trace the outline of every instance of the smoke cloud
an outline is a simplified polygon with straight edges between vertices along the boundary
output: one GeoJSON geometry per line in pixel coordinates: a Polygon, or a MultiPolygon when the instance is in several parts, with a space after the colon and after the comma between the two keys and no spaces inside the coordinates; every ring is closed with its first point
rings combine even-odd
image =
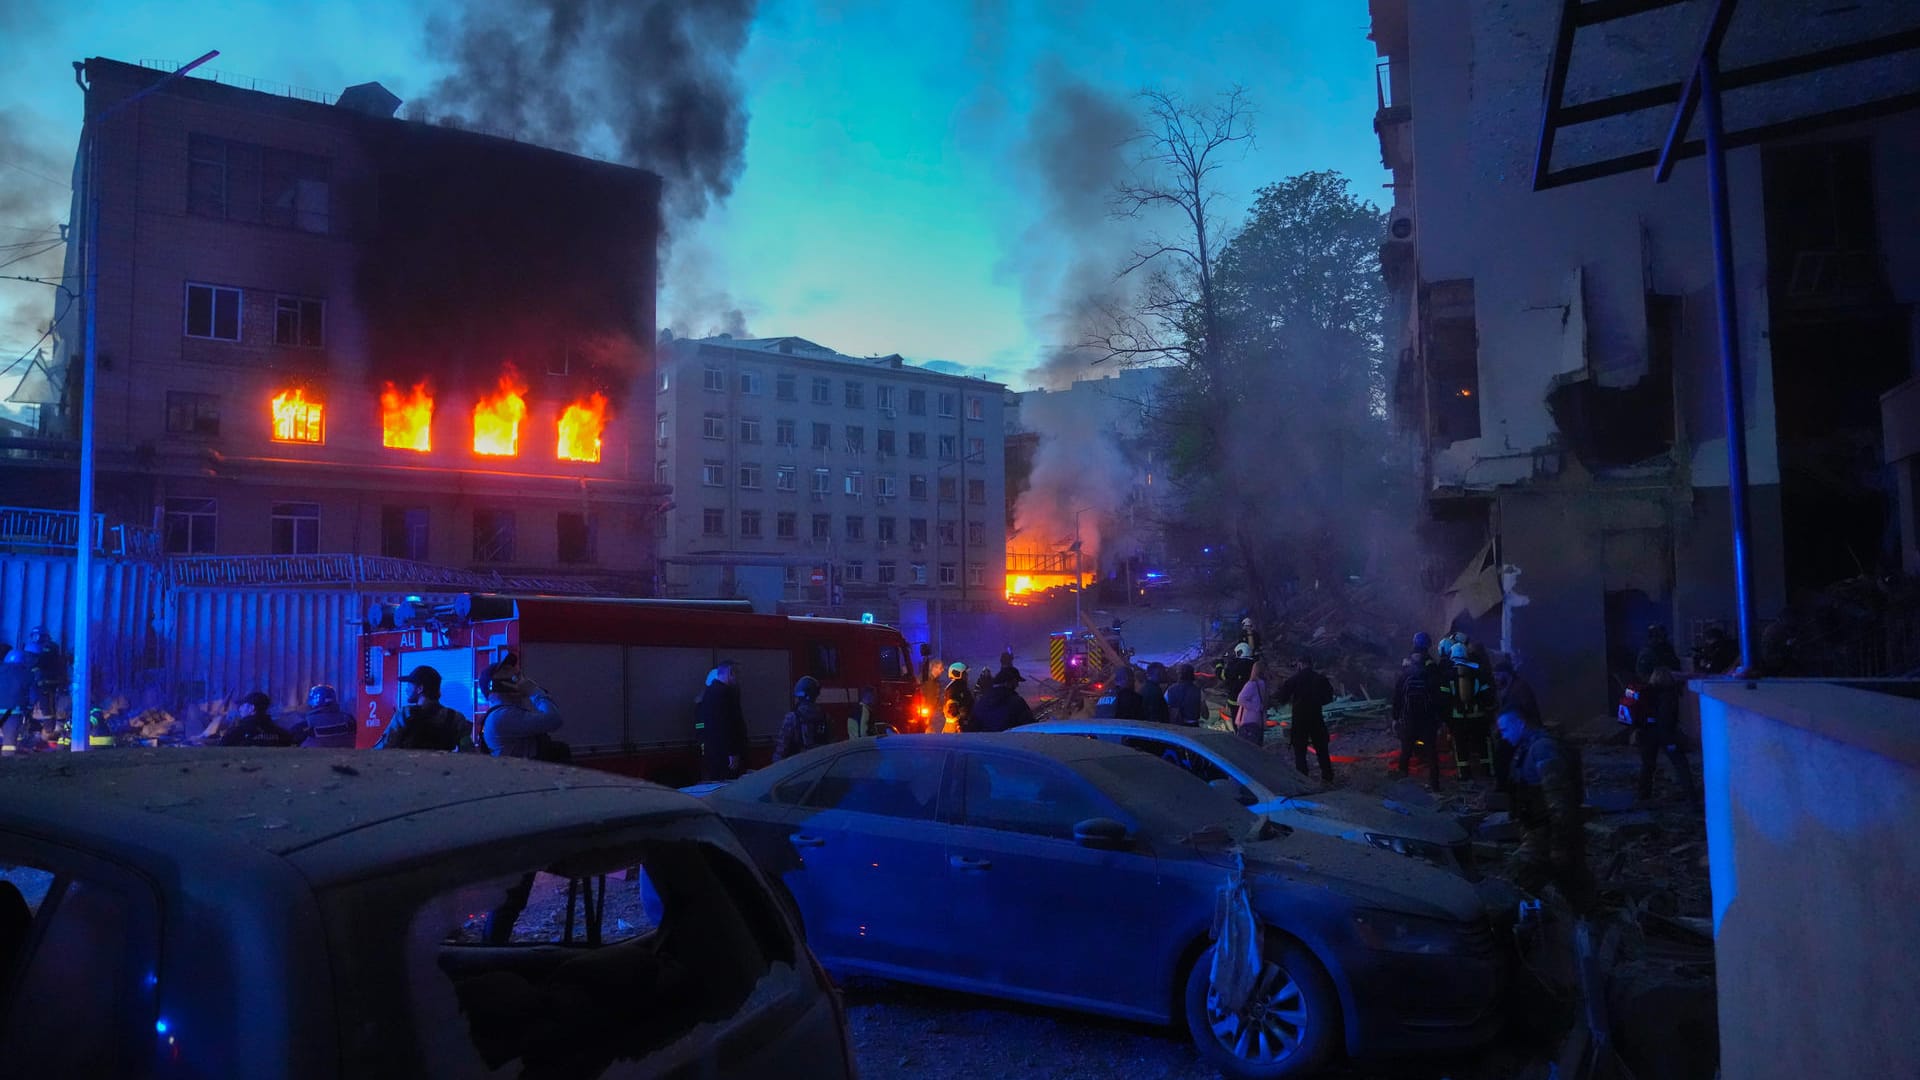
{"type": "Polygon", "coordinates": [[[1134,469],[1114,425],[1119,409],[1096,407],[1085,390],[1069,393],[1031,393],[1022,398],[1022,424],[1041,435],[1034,457],[1029,486],[1016,501],[1014,550],[1049,553],[1065,549],[1074,537],[1078,510],[1078,532],[1089,571],[1099,566],[1101,554],[1129,554],[1122,524],[1135,479],[1134,469]]]}
{"type": "MultiPolygon", "coordinates": [[[[66,220],[70,163],[48,139],[38,136],[18,111],[0,109],[0,265],[0,276],[59,278],[65,253],[57,223],[66,220]]],[[[34,282],[0,281],[0,371],[4,369],[35,341],[65,302],[62,292],[34,282]]],[[[0,401],[12,390],[21,369],[16,368],[0,380],[0,401]]]]}
{"type": "Polygon", "coordinates": [[[750,338],[749,325],[752,306],[738,301],[723,283],[724,274],[713,252],[695,239],[677,244],[672,251],[663,282],[662,299],[664,307],[660,322],[678,338],[702,338],[726,334],[735,338],[750,338]]]}
{"type": "Polygon", "coordinates": [[[1138,129],[1138,121],[1123,102],[1084,82],[1054,71],[1042,73],[1040,98],[1016,155],[1016,167],[1029,178],[1037,212],[1009,260],[1036,306],[1028,315],[1039,337],[1051,345],[1027,377],[1033,385],[1062,390],[1077,377],[1084,377],[1099,354],[1083,344],[1101,333],[1103,312],[1126,297],[1126,284],[1118,277],[1134,241],[1133,226],[1116,220],[1110,211],[1115,188],[1130,172],[1128,146],[1138,129]]]}
{"type": "Polygon", "coordinates": [[[668,220],[689,222],[729,196],[744,164],[747,120],[735,67],[748,36],[756,0],[478,0],[455,16],[430,19],[429,37],[455,69],[415,103],[429,115],[579,153],[610,146],[617,160],[656,172],[664,179],[668,220]]]}

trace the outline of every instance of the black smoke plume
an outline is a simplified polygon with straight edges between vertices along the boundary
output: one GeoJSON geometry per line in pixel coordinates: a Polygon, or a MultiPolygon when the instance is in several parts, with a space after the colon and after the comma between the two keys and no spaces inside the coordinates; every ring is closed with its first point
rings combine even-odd
{"type": "Polygon", "coordinates": [[[669,221],[692,220],[729,195],[744,165],[747,119],[735,70],[756,5],[754,0],[479,0],[453,18],[434,18],[428,34],[454,69],[414,104],[430,115],[576,153],[609,147],[616,161],[654,171],[664,179],[669,221]]]}
{"type": "Polygon", "coordinates": [[[1124,296],[1119,276],[1131,247],[1131,231],[1110,214],[1115,186],[1129,174],[1128,145],[1138,129],[1138,121],[1122,102],[1081,81],[1054,73],[1042,77],[1042,95],[1017,153],[1016,165],[1028,178],[1038,212],[1022,238],[1018,252],[1011,256],[1029,296],[1040,306],[1030,314],[1049,350],[1026,376],[1034,385],[1063,390],[1076,378],[1094,374],[1088,369],[1099,354],[1085,345],[1100,334],[1102,313],[1124,296]]]}
{"type": "MultiPolygon", "coordinates": [[[[0,277],[20,276],[59,279],[66,250],[56,223],[64,220],[68,211],[70,159],[63,156],[49,139],[38,136],[15,110],[0,110],[0,265],[0,277]]],[[[0,281],[0,354],[1,370],[40,336],[57,310],[65,310],[68,294],[35,282],[0,281]]],[[[0,381],[0,398],[13,388],[18,368],[0,381]]]]}

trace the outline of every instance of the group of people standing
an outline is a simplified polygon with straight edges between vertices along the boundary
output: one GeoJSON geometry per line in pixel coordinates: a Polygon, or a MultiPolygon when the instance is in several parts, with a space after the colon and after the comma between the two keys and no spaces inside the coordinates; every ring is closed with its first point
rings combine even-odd
{"type": "MultiPolygon", "coordinates": [[[[482,683],[488,709],[474,721],[441,702],[443,678],[438,669],[422,664],[401,677],[398,708],[373,749],[402,749],[476,753],[564,762],[570,756],[566,745],[551,736],[564,722],[549,692],[526,676],[517,655],[510,652],[489,667],[482,683]]],[[[221,747],[258,747],[353,748],[356,743],[356,719],[341,708],[337,689],[326,683],[309,688],[306,712],[292,725],[284,725],[271,716],[272,698],[257,690],[241,699],[239,717],[209,737],[221,747]]]]}
{"type": "Polygon", "coordinates": [[[928,707],[927,732],[1003,732],[1035,722],[1034,714],[1018,688],[1025,680],[1009,651],[1001,653],[997,669],[982,671],[970,681],[970,667],[962,661],[945,663],[933,657],[931,646],[922,644],[919,673],[922,699],[928,707]]]}

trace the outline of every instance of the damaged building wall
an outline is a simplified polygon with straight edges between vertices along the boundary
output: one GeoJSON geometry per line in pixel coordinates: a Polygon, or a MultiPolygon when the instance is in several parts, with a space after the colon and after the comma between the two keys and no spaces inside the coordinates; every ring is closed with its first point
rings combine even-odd
{"type": "MultiPolygon", "coordinates": [[[[1637,173],[1537,193],[1532,190],[1532,153],[1539,120],[1539,94],[1558,13],[1552,5],[1467,5],[1467,12],[1409,3],[1413,127],[1421,215],[1416,227],[1421,280],[1473,280],[1479,336],[1481,437],[1436,448],[1435,481],[1479,485],[1523,480],[1533,472],[1529,452],[1554,444],[1560,435],[1546,403],[1556,376],[1585,369],[1601,386],[1626,387],[1648,370],[1647,293],[1679,297],[1687,329],[1676,364],[1713,377],[1682,403],[1696,463],[1724,452],[1713,338],[1713,259],[1704,213],[1704,167],[1698,159],[1685,160],[1665,186],[1637,173]]],[[[1742,341],[1746,363],[1751,482],[1757,485],[1777,482],[1767,345],[1766,249],[1762,218],[1758,151],[1747,149],[1730,156],[1742,341]]]]}

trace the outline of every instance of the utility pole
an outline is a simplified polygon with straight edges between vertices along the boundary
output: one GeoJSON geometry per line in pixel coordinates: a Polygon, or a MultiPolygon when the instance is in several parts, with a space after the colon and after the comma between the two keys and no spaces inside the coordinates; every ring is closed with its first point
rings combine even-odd
{"type": "MultiPolygon", "coordinates": [[[[81,405],[81,453],[77,507],[78,520],[74,590],[73,661],[70,692],[69,749],[75,752],[85,751],[91,735],[90,682],[89,667],[95,471],[96,464],[97,298],[99,251],[99,183],[100,126],[113,115],[219,55],[219,50],[212,50],[83,121],[83,141],[86,166],[85,195],[87,202],[84,248],[84,351],[81,405]]],[[[84,62],[74,61],[75,81],[86,95],[91,90],[83,80],[84,62]]]]}

